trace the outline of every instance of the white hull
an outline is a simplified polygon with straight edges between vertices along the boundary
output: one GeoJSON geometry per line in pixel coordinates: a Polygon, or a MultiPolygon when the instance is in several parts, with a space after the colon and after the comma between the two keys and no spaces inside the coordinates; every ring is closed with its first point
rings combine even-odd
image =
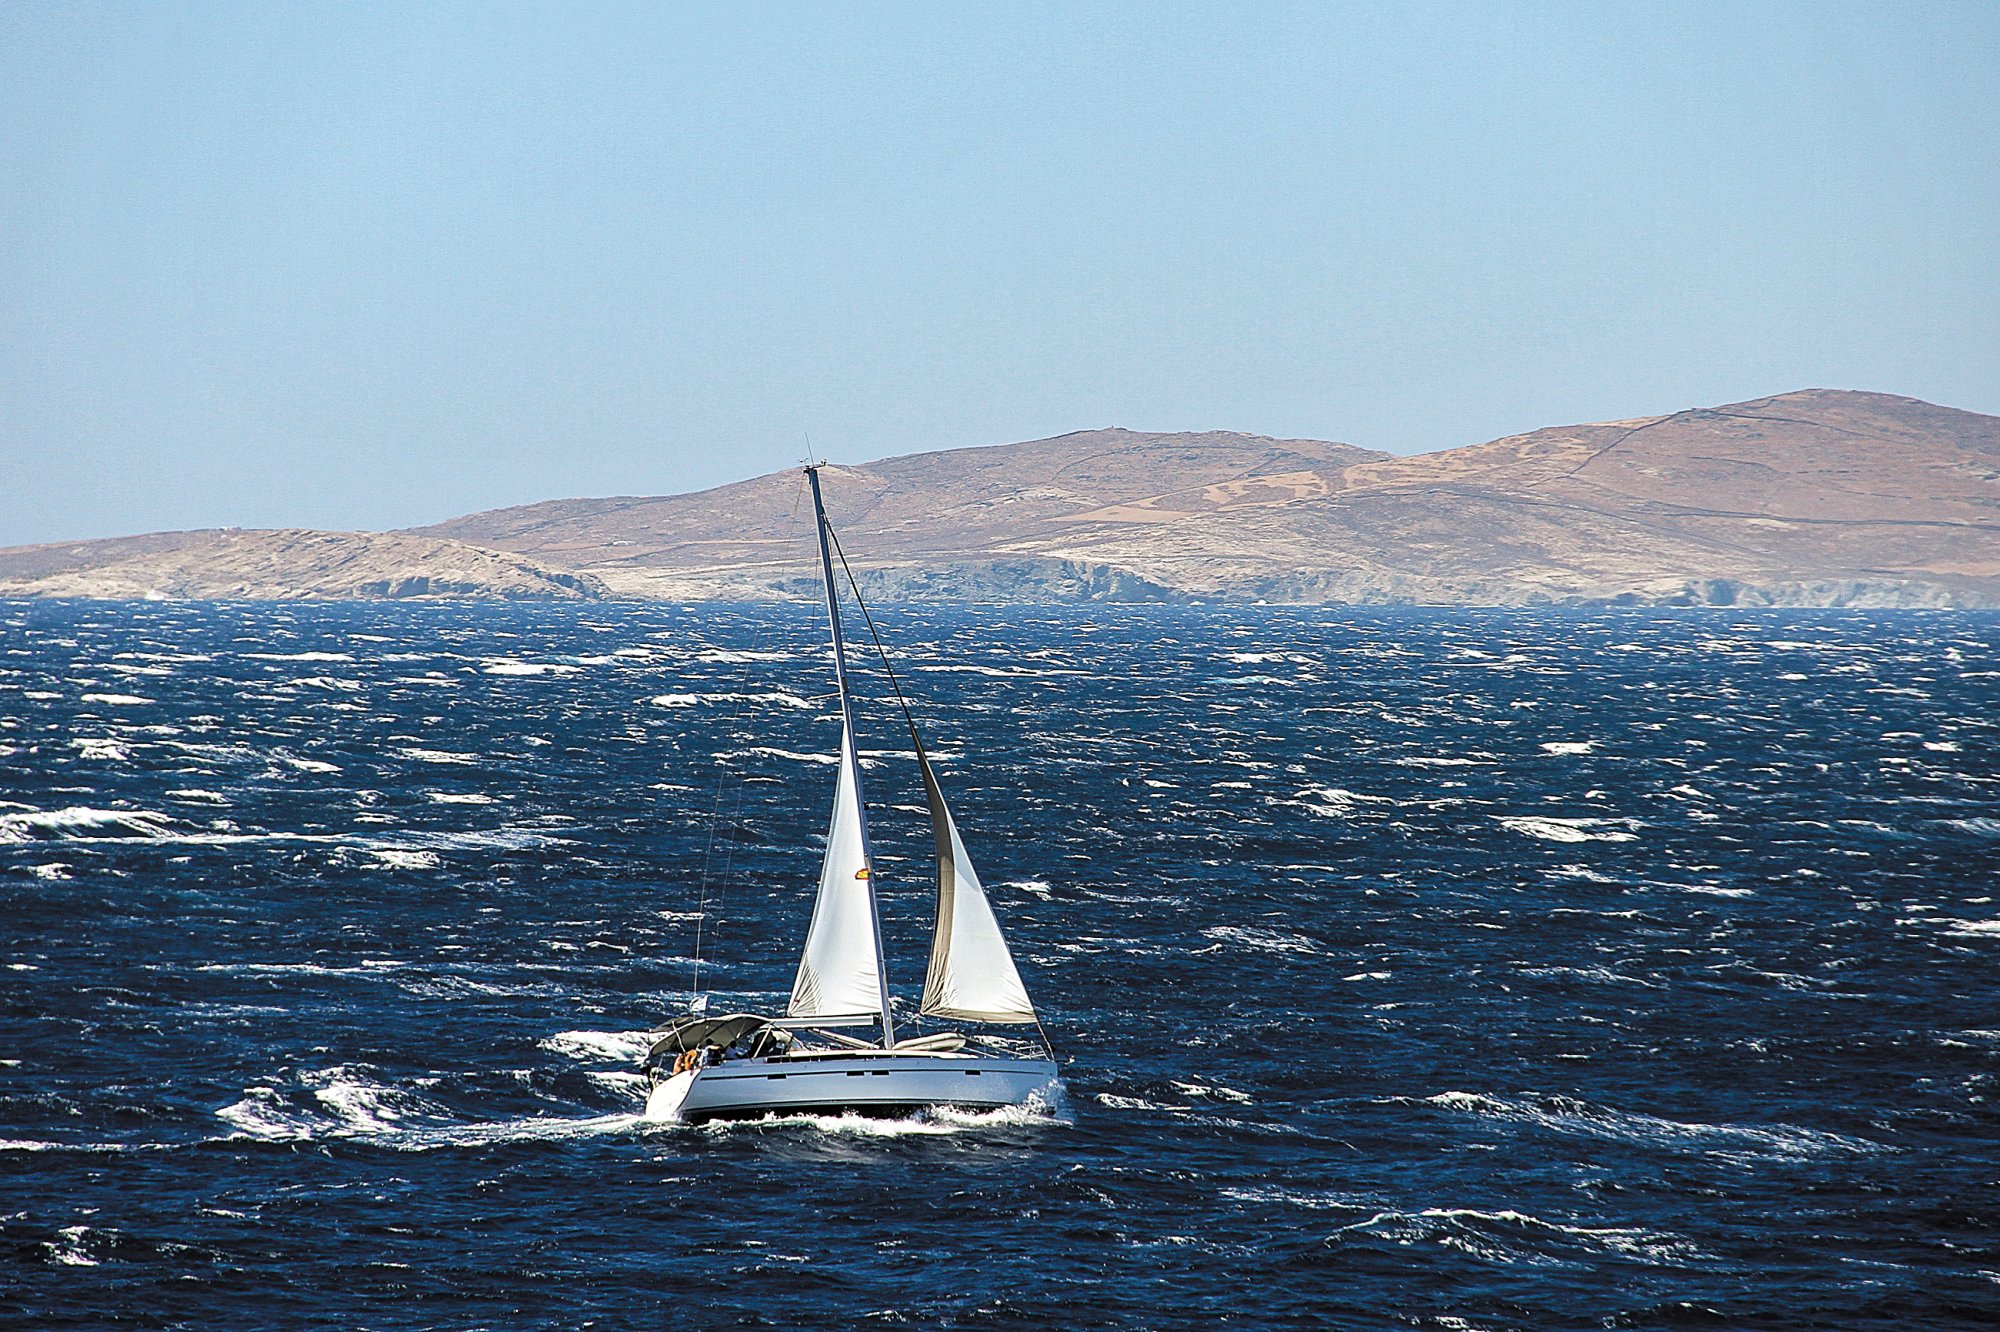
{"type": "Polygon", "coordinates": [[[885,1053],[794,1056],[734,1061],[675,1075],[656,1084],[648,1097],[647,1118],[688,1122],[804,1113],[898,1115],[941,1104],[982,1111],[1055,1100],[1059,1075],[1053,1061],[959,1054],[885,1053]]]}

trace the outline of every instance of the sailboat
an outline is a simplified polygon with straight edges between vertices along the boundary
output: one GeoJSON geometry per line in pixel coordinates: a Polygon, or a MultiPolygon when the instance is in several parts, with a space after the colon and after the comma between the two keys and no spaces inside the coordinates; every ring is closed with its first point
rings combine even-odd
{"type": "Polygon", "coordinates": [[[1060,1093],[1059,1073],[1041,1026],[898,685],[895,693],[909,729],[930,815],[937,853],[937,900],[933,942],[918,1016],[953,1024],[1035,1028],[1041,1052],[1021,1051],[1022,1042],[949,1030],[899,1039],[885,965],[833,556],[838,543],[827,523],[817,465],[804,468],[812,495],[841,723],[836,788],[816,899],[789,1003],[782,1016],[696,1011],[655,1029],[648,1056],[648,1118],[689,1122],[795,1114],[903,1115],[944,1105],[978,1111],[1052,1103],[1060,1093]]]}

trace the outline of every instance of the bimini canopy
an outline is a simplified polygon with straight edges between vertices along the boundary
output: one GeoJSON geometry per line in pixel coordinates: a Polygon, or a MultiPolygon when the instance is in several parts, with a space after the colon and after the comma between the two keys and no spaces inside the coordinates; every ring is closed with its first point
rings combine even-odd
{"type": "Polygon", "coordinates": [[[665,1053],[678,1053],[711,1045],[727,1047],[767,1027],[770,1020],[762,1016],[744,1013],[734,1013],[717,1016],[696,1015],[683,1018],[653,1032],[654,1040],[648,1052],[650,1058],[665,1053]]]}

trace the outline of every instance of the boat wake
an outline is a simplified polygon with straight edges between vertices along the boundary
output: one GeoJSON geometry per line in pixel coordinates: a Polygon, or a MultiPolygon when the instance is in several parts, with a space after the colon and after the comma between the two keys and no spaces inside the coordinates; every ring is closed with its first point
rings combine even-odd
{"type": "Polygon", "coordinates": [[[216,1112],[217,1117],[234,1128],[219,1139],[276,1142],[353,1140],[400,1151],[420,1152],[454,1148],[475,1148],[521,1142],[553,1142],[637,1132],[648,1123],[641,1114],[620,1112],[585,1116],[529,1115],[493,1120],[457,1119],[447,1107],[425,1095],[376,1079],[363,1070],[344,1065],[300,1076],[298,1088],[284,1090],[268,1085],[250,1087],[238,1101],[216,1112]]]}
{"type": "Polygon", "coordinates": [[[1060,1097],[1049,1100],[1031,1099],[1028,1103],[987,1110],[971,1110],[945,1105],[931,1106],[899,1118],[870,1117],[858,1114],[771,1114],[752,1119],[714,1120],[693,1127],[669,1121],[651,1123],[649,1127],[717,1135],[777,1129],[809,1130],[831,1135],[859,1138],[892,1138],[945,1136],[1013,1128],[1070,1127],[1074,1122],[1060,1097]]]}

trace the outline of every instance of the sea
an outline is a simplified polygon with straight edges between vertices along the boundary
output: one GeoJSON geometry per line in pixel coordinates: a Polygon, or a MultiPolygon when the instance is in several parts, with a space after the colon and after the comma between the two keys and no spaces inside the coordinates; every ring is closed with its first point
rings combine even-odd
{"type": "MultiPolygon", "coordinates": [[[[783,1008],[810,911],[839,731],[823,622],[811,606],[265,604],[0,602],[0,1324],[25,1328],[485,1329],[678,1328],[1989,1328],[2000,1305],[2000,615],[1946,612],[965,606],[876,608],[881,633],[1061,1063],[1065,1095],[1024,1111],[678,1125],[643,1118],[645,1034],[706,991],[718,1010],[783,1008]]],[[[855,677],[889,966],[911,1031],[932,912],[929,822],[893,694],[863,630],[855,677]]]]}

